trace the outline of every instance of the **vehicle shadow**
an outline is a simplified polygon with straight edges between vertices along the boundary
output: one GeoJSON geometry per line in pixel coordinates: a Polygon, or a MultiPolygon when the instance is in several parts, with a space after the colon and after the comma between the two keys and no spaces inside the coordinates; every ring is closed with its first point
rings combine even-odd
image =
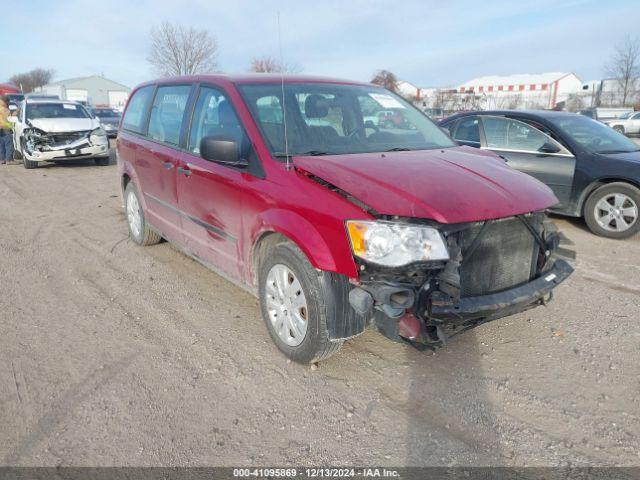
{"type": "Polygon", "coordinates": [[[440,349],[434,352],[421,352],[412,349],[407,354],[411,369],[408,382],[408,399],[404,407],[409,420],[406,436],[406,466],[471,466],[504,465],[505,461],[501,447],[501,440],[495,413],[498,406],[493,404],[487,390],[490,386],[482,362],[489,356],[483,352],[475,331],[471,330],[462,334],[440,349]]]}
{"type": "Polygon", "coordinates": [[[563,221],[568,223],[572,226],[587,233],[592,234],[585,222],[583,218],[572,217],[564,216],[552,213],[548,213],[549,217],[559,226],[561,231],[562,231],[561,225],[558,225],[558,222],[563,221]]]}

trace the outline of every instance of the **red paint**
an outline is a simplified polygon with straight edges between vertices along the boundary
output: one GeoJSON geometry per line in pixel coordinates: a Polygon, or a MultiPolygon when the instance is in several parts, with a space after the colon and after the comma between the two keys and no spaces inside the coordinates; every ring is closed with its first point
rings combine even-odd
{"type": "Polygon", "coordinates": [[[1,95],[12,94],[16,94],[20,93],[20,90],[12,85],[6,84],[0,84],[0,97],[1,95]]]}
{"type": "MultiPolygon", "coordinates": [[[[253,285],[254,274],[253,257],[255,245],[264,234],[278,232],[296,243],[314,267],[356,279],[358,275],[344,226],[346,219],[370,219],[371,215],[344,197],[310,178],[308,172],[336,185],[377,211],[384,214],[433,219],[444,224],[503,217],[547,208],[557,201],[548,188],[532,178],[509,168],[492,153],[464,147],[441,150],[294,158],[295,168],[287,169],[282,162],[272,158],[248,110],[235,87],[238,83],[280,82],[280,76],[248,76],[232,77],[216,75],[159,80],[157,84],[203,82],[224,90],[244,126],[264,169],[265,178],[258,178],[248,173],[204,160],[187,152],[175,150],[124,130],[119,131],[117,143],[119,174],[131,178],[140,193],[151,194],[163,203],[142,197],[142,205],[149,219],[167,237],[206,263],[213,265],[238,281],[253,285]],[[225,232],[222,236],[193,222],[183,215],[194,217],[225,232]],[[192,171],[188,178],[178,173],[178,166],[192,171]],[[171,164],[174,168],[164,169],[163,163],[171,164]]],[[[307,77],[285,77],[285,82],[316,82],[355,83],[307,77]]]]}
{"type": "Polygon", "coordinates": [[[412,340],[416,339],[420,336],[421,330],[421,325],[419,320],[413,314],[407,313],[399,320],[398,327],[398,334],[403,337],[412,340]]]}
{"type": "Polygon", "coordinates": [[[452,149],[378,154],[337,155],[325,157],[299,157],[294,159],[294,164],[301,169],[307,171],[348,192],[381,214],[426,218],[449,224],[500,218],[544,209],[556,204],[557,200],[549,188],[527,175],[512,169],[492,154],[485,155],[470,147],[457,147],[452,149]]]}

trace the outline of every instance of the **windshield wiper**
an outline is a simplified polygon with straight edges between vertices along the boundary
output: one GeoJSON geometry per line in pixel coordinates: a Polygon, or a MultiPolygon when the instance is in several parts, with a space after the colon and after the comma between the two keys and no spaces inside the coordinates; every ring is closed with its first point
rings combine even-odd
{"type": "Polygon", "coordinates": [[[608,150],[598,151],[595,153],[604,154],[609,154],[628,153],[636,152],[640,151],[640,149],[637,149],[633,150],[608,150]]]}
{"type": "Polygon", "coordinates": [[[298,154],[298,155],[307,156],[316,156],[331,155],[335,155],[333,154],[335,153],[318,150],[311,150],[306,152],[298,154]]]}
{"type": "Polygon", "coordinates": [[[386,152],[405,151],[412,151],[412,149],[404,147],[396,147],[386,150],[386,152]]]}
{"type": "Polygon", "coordinates": [[[314,156],[331,155],[335,155],[335,153],[318,150],[311,150],[306,152],[295,152],[287,154],[283,152],[277,152],[273,154],[274,157],[279,158],[283,158],[297,156],[314,156]]]}

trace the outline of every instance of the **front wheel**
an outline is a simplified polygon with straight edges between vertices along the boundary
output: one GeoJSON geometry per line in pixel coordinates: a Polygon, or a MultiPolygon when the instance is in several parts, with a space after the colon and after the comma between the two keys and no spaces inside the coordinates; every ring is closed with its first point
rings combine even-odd
{"type": "Polygon", "coordinates": [[[624,127],[620,125],[617,125],[612,128],[617,132],[623,134],[625,133],[625,131],[624,127]]]}
{"type": "Polygon", "coordinates": [[[639,209],[640,205],[640,189],[626,183],[618,182],[602,186],[592,193],[585,204],[584,212],[585,220],[591,231],[598,235],[610,238],[621,239],[630,237],[637,233],[640,229],[639,209]]]}
{"type": "Polygon", "coordinates": [[[336,309],[330,303],[335,297],[326,291],[325,282],[321,282],[319,277],[328,273],[315,271],[303,253],[293,244],[287,242],[275,245],[269,252],[260,266],[259,275],[259,292],[263,317],[270,335],[277,346],[285,355],[296,362],[309,363],[325,359],[337,352],[343,344],[342,340],[330,341],[327,322],[334,320],[330,317],[336,309]]]}

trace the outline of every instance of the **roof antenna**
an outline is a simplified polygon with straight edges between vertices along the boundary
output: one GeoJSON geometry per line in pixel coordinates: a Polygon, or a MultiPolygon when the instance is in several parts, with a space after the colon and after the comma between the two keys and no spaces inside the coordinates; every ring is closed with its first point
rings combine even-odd
{"type": "Polygon", "coordinates": [[[285,96],[284,79],[284,67],[282,45],[280,22],[280,13],[278,10],[277,15],[278,36],[280,63],[281,85],[282,101],[282,105],[284,128],[285,157],[286,158],[285,165],[286,170],[290,170],[291,166],[289,153],[287,131],[286,104],[285,96]]]}

